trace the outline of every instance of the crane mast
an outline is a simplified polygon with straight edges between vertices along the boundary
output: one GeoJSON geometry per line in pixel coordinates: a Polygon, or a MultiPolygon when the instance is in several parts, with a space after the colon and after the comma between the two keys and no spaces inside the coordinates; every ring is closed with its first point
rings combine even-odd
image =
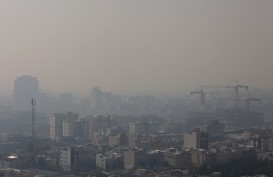
{"type": "Polygon", "coordinates": [[[33,154],[35,153],[34,146],[35,146],[36,134],[36,124],[35,113],[35,109],[36,103],[35,99],[32,98],[31,100],[32,110],[32,127],[31,142],[31,150],[33,154]]]}
{"type": "Polygon", "coordinates": [[[235,108],[238,109],[238,108],[239,102],[238,104],[239,96],[239,90],[240,88],[244,88],[244,89],[248,90],[249,87],[245,85],[241,85],[238,83],[238,79],[235,86],[224,86],[208,85],[203,85],[199,87],[206,88],[232,88],[234,89],[235,99],[235,108]]]}
{"type": "Polygon", "coordinates": [[[193,91],[192,90],[191,95],[196,94],[200,94],[200,99],[202,107],[203,108],[204,108],[205,102],[205,95],[208,94],[215,94],[218,92],[204,92],[203,88],[204,87],[200,86],[201,89],[198,91],[193,91]]]}

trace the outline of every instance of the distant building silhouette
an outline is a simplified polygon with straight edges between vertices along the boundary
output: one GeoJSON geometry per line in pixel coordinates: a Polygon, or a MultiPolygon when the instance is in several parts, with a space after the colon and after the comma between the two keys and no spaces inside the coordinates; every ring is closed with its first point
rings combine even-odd
{"type": "Polygon", "coordinates": [[[39,92],[39,82],[37,78],[32,76],[24,75],[26,76],[17,77],[15,81],[14,82],[14,88],[13,92],[14,106],[15,110],[20,110],[18,111],[26,110],[30,110],[31,108],[31,98],[37,99],[39,92]]]}
{"type": "Polygon", "coordinates": [[[111,104],[112,94],[111,92],[102,92],[100,88],[99,87],[95,87],[92,89],[91,96],[91,100],[90,105],[95,111],[95,113],[99,113],[101,114],[106,112],[110,112],[111,108],[111,104]]]}
{"type": "Polygon", "coordinates": [[[73,97],[72,93],[62,93],[60,94],[59,95],[59,112],[68,112],[73,110],[73,97]]]}

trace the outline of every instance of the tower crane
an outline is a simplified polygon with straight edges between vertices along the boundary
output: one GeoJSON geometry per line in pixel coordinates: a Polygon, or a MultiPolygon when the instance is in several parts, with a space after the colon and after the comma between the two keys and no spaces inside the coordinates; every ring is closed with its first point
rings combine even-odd
{"type": "MultiPolygon", "coordinates": [[[[235,92],[234,91],[235,95],[235,100],[238,100],[239,100],[239,88],[246,88],[244,89],[248,90],[248,86],[242,85],[241,86],[238,82],[238,79],[235,86],[229,86],[226,88],[233,88],[235,92]]],[[[236,109],[238,109],[238,102],[236,101],[235,104],[236,109]]],[[[248,101],[248,98],[247,99],[248,101]]]]}
{"type": "Polygon", "coordinates": [[[249,116],[250,108],[250,102],[254,101],[259,102],[261,102],[261,99],[254,98],[250,98],[248,94],[248,98],[246,100],[246,110],[247,116],[249,116]]]}
{"type": "Polygon", "coordinates": [[[200,99],[202,107],[204,107],[205,103],[205,95],[208,94],[215,94],[218,92],[204,92],[203,88],[201,87],[199,88],[202,88],[198,91],[193,91],[192,90],[191,95],[196,94],[200,94],[200,99]]]}
{"type": "Polygon", "coordinates": [[[32,127],[31,142],[31,150],[33,154],[34,156],[35,154],[35,149],[36,133],[36,125],[35,110],[36,103],[35,99],[32,98],[31,100],[32,110],[32,127]]]}
{"type": "MultiPolygon", "coordinates": [[[[250,111],[250,103],[254,101],[257,102],[261,102],[261,99],[255,98],[248,97],[250,96],[248,95],[247,99],[237,99],[236,102],[245,102],[246,104],[246,118],[248,118],[250,111]]],[[[226,100],[222,100],[225,101],[234,101],[232,100],[224,99],[226,100]]]]}
{"type": "Polygon", "coordinates": [[[203,91],[203,88],[232,88],[234,89],[235,99],[235,106],[237,110],[238,108],[239,92],[240,87],[241,88],[245,88],[247,91],[249,87],[245,85],[241,85],[238,83],[238,79],[235,86],[222,86],[208,85],[204,85],[200,86],[202,89],[203,91]]]}
{"type": "Polygon", "coordinates": [[[204,105],[205,101],[205,92],[204,94],[203,90],[199,91],[193,91],[192,90],[191,95],[196,94],[200,94],[200,98],[202,106],[204,105]]]}

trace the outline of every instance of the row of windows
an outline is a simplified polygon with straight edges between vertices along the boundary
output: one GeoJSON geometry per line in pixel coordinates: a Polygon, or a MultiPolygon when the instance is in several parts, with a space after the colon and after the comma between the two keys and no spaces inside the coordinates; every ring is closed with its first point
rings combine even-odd
{"type": "Polygon", "coordinates": [[[68,158],[64,156],[60,156],[61,159],[68,159],[68,158]]]}

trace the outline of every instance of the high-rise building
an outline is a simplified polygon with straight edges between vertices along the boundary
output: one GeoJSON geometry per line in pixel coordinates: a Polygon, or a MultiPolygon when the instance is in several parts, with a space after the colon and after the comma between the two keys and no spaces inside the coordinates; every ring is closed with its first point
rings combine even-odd
{"type": "Polygon", "coordinates": [[[88,143],[89,141],[89,131],[90,121],[84,119],[80,119],[80,120],[74,122],[74,135],[80,143],[88,143]]]}
{"type": "Polygon", "coordinates": [[[15,81],[14,82],[14,88],[13,92],[14,104],[15,110],[20,110],[18,111],[25,110],[30,110],[31,108],[31,100],[33,97],[36,101],[39,93],[39,83],[38,79],[32,76],[24,75],[26,76],[17,77],[15,81]]]}
{"type": "Polygon", "coordinates": [[[78,120],[78,114],[74,114],[70,112],[68,113],[57,113],[51,114],[50,119],[50,136],[51,140],[58,141],[60,141],[63,137],[68,136],[73,136],[74,128],[73,126],[74,122],[78,120]]]}
{"type": "Polygon", "coordinates": [[[65,116],[65,114],[63,113],[53,113],[55,114],[51,114],[50,119],[50,139],[53,140],[57,141],[61,139],[63,136],[63,120],[65,116]]]}
{"type": "Polygon", "coordinates": [[[101,115],[89,116],[88,119],[90,121],[89,128],[89,137],[93,142],[93,139],[95,135],[96,132],[105,131],[109,128],[113,126],[113,120],[111,116],[107,114],[103,115],[101,115]]]}
{"type": "Polygon", "coordinates": [[[111,105],[112,93],[108,92],[102,92],[99,87],[95,87],[92,89],[91,96],[90,105],[93,110],[94,108],[95,113],[97,114],[101,114],[106,112],[110,112],[111,110],[111,105]]]}
{"type": "Polygon", "coordinates": [[[137,138],[137,136],[136,123],[129,123],[128,134],[128,143],[129,147],[133,147],[132,148],[135,146],[135,142],[137,138]]]}

